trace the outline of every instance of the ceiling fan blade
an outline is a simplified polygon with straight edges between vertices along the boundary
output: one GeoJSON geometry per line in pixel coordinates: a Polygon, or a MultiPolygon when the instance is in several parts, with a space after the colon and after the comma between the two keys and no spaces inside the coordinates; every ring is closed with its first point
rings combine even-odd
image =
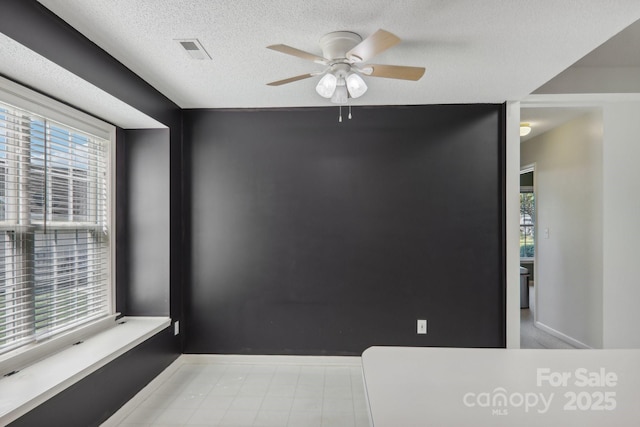
{"type": "Polygon", "coordinates": [[[292,47],[282,44],[273,45],[267,46],[267,48],[286,54],[298,57],[307,60],[322,64],[326,64],[329,62],[324,58],[292,47]]]}
{"type": "Polygon", "coordinates": [[[300,75],[281,80],[268,83],[267,84],[267,85],[272,86],[278,86],[305,79],[308,78],[318,75],[318,73],[309,73],[301,75],[300,75]]]}
{"type": "Polygon", "coordinates": [[[347,59],[357,62],[365,62],[380,53],[399,43],[402,40],[395,35],[385,30],[380,29],[368,37],[357,45],[346,54],[347,59]]]}
{"type": "Polygon", "coordinates": [[[377,77],[417,81],[425,74],[425,68],[423,67],[399,66],[395,65],[368,64],[361,69],[361,72],[366,75],[377,77]]]}

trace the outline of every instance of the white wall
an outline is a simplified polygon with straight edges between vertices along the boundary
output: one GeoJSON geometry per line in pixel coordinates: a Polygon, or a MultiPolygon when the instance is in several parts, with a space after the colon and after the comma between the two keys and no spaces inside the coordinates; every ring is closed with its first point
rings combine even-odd
{"type": "Polygon", "coordinates": [[[507,102],[506,109],[507,118],[506,141],[506,200],[505,204],[506,216],[506,287],[506,348],[520,348],[520,316],[519,257],[519,234],[514,231],[519,229],[519,179],[520,139],[519,134],[520,112],[520,102],[507,102]]]}
{"type": "Polygon", "coordinates": [[[603,341],[605,348],[640,348],[640,333],[638,329],[640,313],[640,177],[638,173],[640,158],[640,102],[606,104],[604,108],[603,120],[604,130],[603,158],[604,172],[603,180],[604,198],[603,226],[604,234],[604,273],[603,316],[604,320],[603,341]]]}
{"type": "Polygon", "coordinates": [[[614,93],[640,93],[640,67],[586,67],[574,66],[567,69],[545,84],[535,91],[536,94],[552,94],[557,93],[568,94],[603,93],[607,94],[614,93]]]}
{"type": "Polygon", "coordinates": [[[549,132],[529,140],[521,145],[521,166],[535,163],[536,193],[536,269],[535,273],[536,303],[536,319],[542,326],[590,347],[602,348],[603,326],[602,177],[602,119],[599,111],[575,119],[549,132]],[[549,237],[545,239],[545,229],[549,229],[549,237]]]}

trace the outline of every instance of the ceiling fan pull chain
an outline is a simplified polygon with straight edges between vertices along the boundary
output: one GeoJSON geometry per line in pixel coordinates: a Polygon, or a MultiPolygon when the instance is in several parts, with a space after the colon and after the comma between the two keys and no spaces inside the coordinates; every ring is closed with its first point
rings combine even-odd
{"type": "Polygon", "coordinates": [[[348,118],[349,120],[352,119],[351,109],[351,105],[349,103],[349,109],[348,118]]]}
{"type": "Polygon", "coordinates": [[[341,106],[341,104],[339,107],[339,118],[338,120],[341,124],[342,120],[341,106]]]}

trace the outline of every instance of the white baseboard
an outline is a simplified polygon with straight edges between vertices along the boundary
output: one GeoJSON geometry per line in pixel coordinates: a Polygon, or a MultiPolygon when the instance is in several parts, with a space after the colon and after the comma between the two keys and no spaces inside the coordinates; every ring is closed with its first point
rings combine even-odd
{"type": "Polygon", "coordinates": [[[571,337],[548,326],[538,321],[535,321],[535,326],[545,332],[573,346],[577,348],[584,349],[591,349],[593,348],[582,342],[571,337]]]}
{"type": "Polygon", "coordinates": [[[180,357],[183,363],[216,363],[239,364],[267,364],[290,365],[340,366],[361,366],[361,358],[358,356],[303,356],[281,355],[237,355],[215,354],[184,354],[180,357]]]}

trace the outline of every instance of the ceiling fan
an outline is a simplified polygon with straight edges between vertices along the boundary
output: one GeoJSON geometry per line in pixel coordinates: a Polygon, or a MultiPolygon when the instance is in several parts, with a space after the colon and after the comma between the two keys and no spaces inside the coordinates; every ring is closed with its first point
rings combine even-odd
{"type": "Polygon", "coordinates": [[[317,63],[325,66],[325,70],[300,75],[268,83],[271,86],[278,86],[313,77],[323,75],[316,87],[317,94],[338,104],[346,104],[349,98],[357,98],[363,95],[367,90],[367,85],[360,75],[417,81],[423,76],[426,68],[394,65],[366,64],[368,60],[401,42],[399,37],[387,31],[380,29],[363,40],[361,36],[355,33],[347,31],[332,32],[325,35],[320,39],[319,43],[322,50],[322,57],[282,44],[266,46],[270,49],[317,63]]]}

